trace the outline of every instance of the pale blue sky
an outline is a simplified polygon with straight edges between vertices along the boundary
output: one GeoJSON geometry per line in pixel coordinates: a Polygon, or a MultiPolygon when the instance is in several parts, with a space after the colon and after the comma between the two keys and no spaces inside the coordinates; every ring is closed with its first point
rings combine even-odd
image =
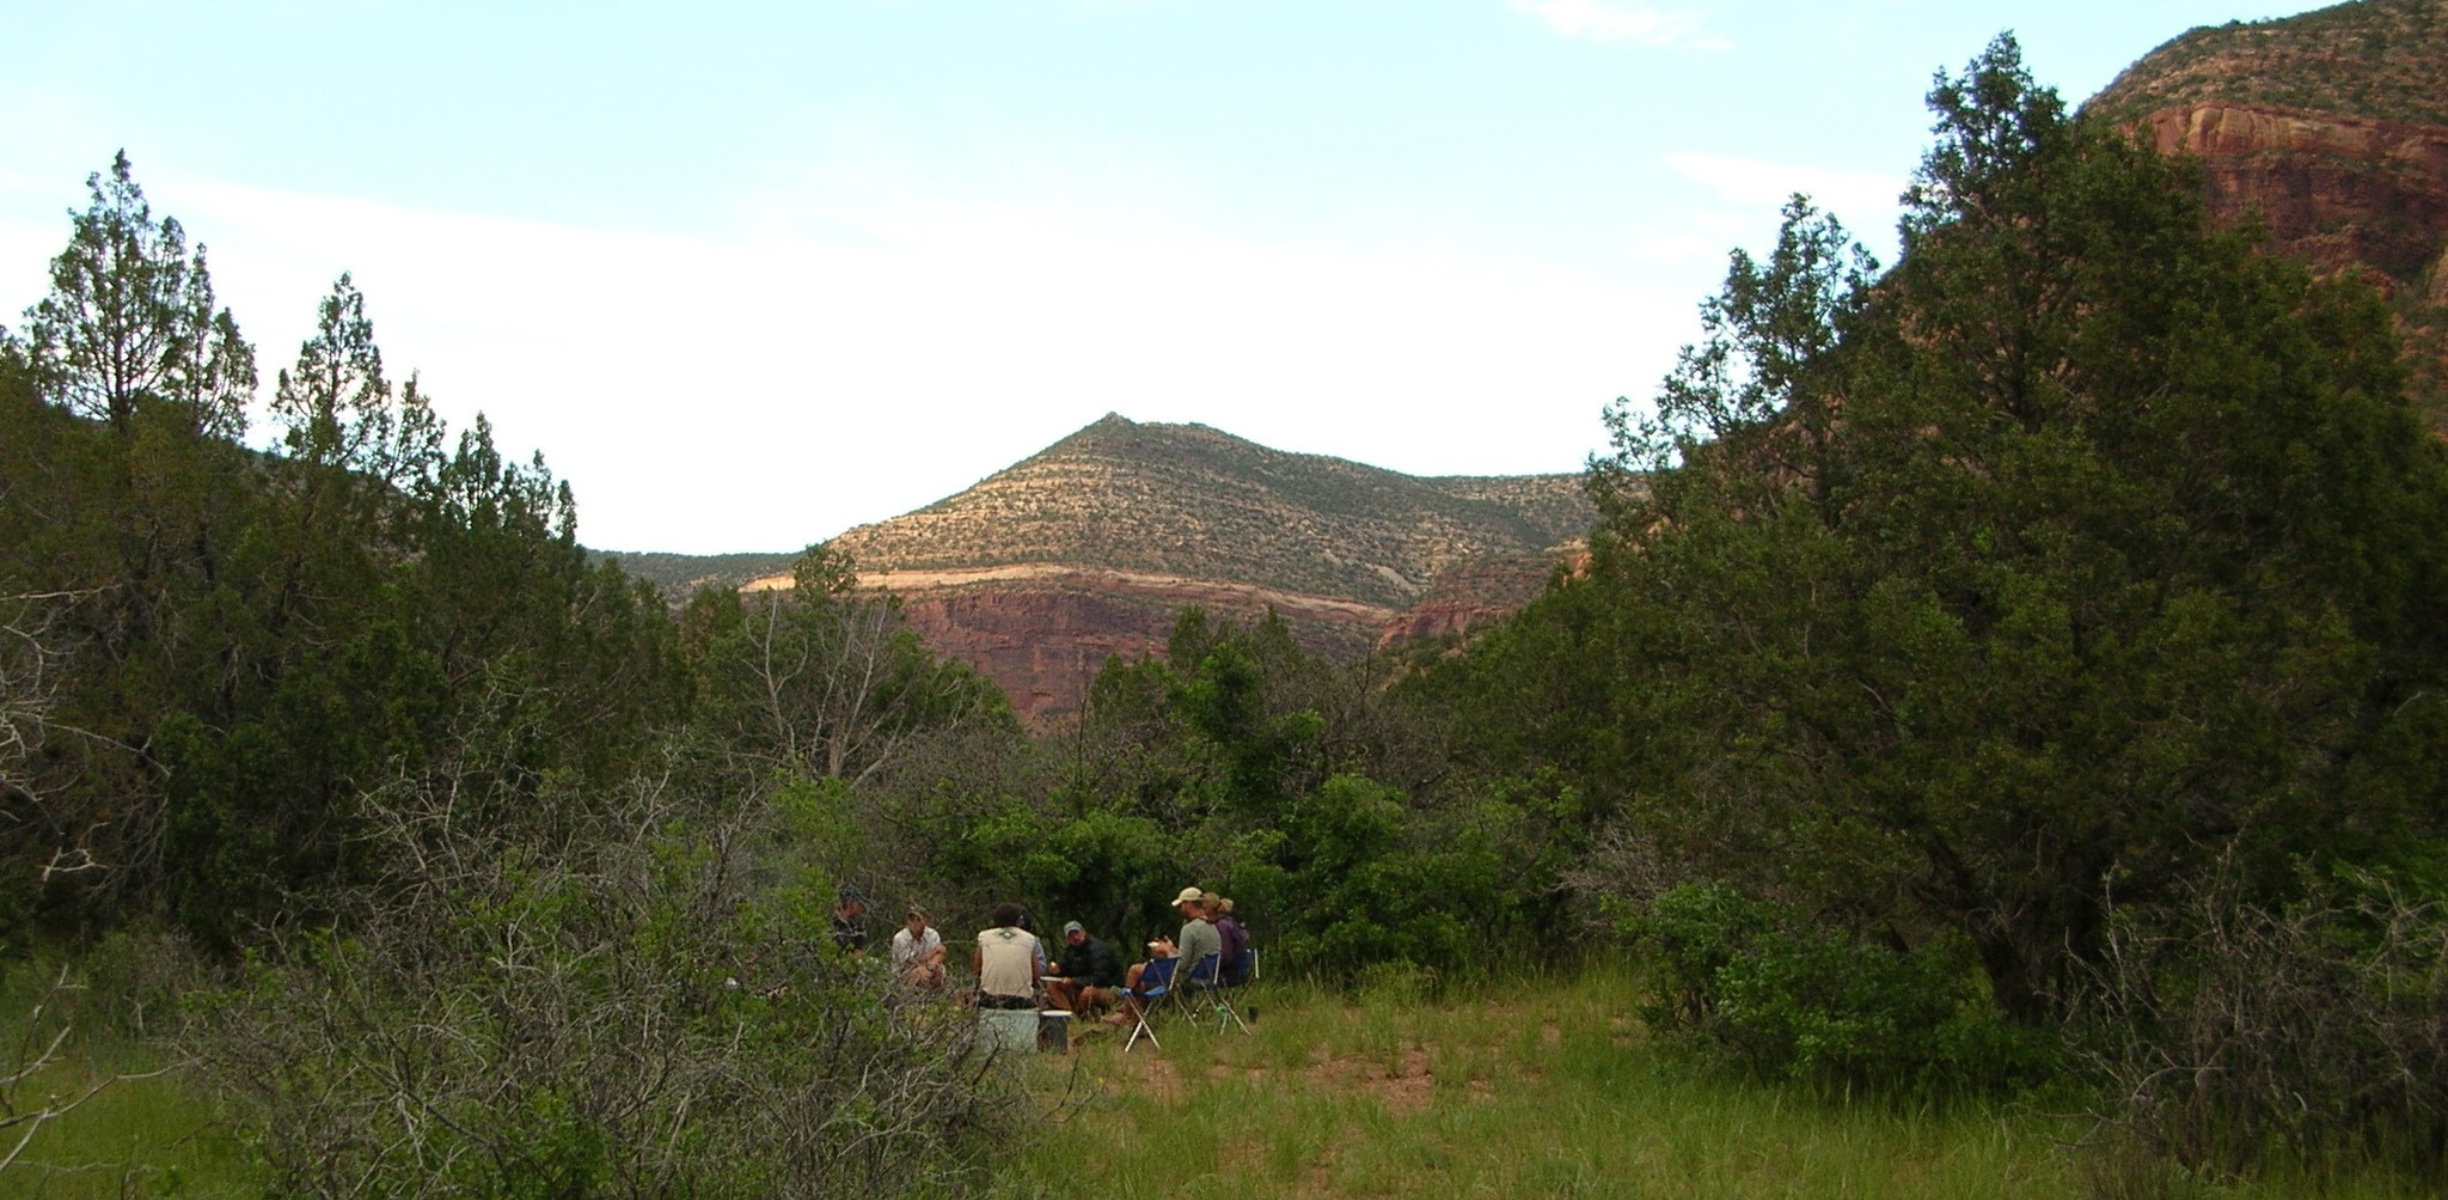
{"type": "Polygon", "coordinates": [[[1759,0],[814,0],[797,4],[0,3],[0,323],[37,298],[87,174],[124,145],[154,201],[212,247],[215,279],[270,370],[291,358],[332,275],[355,270],[393,368],[417,370],[454,424],[483,408],[514,451],[538,446],[578,490],[584,540],[629,549],[786,549],[935,500],[1112,409],[1141,420],[1196,420],[1265,442],[1423,473],[1572,471],[1602,438],[1596,414],[1616,394],[1648,395],[1734,245],[1761,245],[1784,192],[1810,190],[1879,249],[1892,245],[1893,196],[1926,144],[1928,79],[2013,28],[2035,73],[2077,100],[2186,27],[2314,8],[2256,0],[1770,2],[1759,0]]]}

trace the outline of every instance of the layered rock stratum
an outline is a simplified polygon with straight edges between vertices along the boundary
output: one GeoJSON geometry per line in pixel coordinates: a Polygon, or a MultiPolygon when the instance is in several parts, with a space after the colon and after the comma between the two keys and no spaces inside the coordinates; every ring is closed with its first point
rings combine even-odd
{"type": "MultiPolygon", "coordinates": [[[[1595,517],[1577,476],[1415,477],[1338,458],[1278,451],[1202,425],[1141,423],[1112,414],[954,496],[899,517],[848,531],[829,543],[855,562],[861,587],[897,594],[907,623],[935,650],[970,663],[999,683],[1025,718],[1040,726],[1078,708],[1096,671],[1108,657],[1159,655],[1181,610],[1195,605],[1213,616],[1250,622],[1274,611],[1310,651],[1347,661],[1400,641],[1459,634],[1525,604],[1572,555],[1595,517]]],[[[704,583],[763,589],[789,586],[790,555],[681,556],[625,554],[614,557],[677,600],[704,583]]]]}

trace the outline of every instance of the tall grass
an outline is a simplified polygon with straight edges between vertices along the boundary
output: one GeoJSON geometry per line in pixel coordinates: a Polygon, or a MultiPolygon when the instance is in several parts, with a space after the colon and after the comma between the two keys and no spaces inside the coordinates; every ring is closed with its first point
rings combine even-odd
{"type": "MultiPolygon", "coordinates": [[[[2160,1200],[2396,1199],[2429,1193],[2387,1176],[2209,1183],[2151,1162],[2104,1157],[2079,1147],[2091,1124],[2032,1103],[1909,1104],[1731,1080],[1696,1069],[1652,1041],[1635,1017],[1635,981],[1601,967],[1568,979],[1526,979],[1464,985],[1436,998],[1398,983],[1356,995],[1272,982],[1249,999],[1262,1010],[1253,1034],[1162,1024],[1163,1048],[1122,1052],[1118,1033],[1089,1034],[1073,1055],[1028,1063],[1045,1118],[1032,1142],[1015,1148],[1005,1182],[1015,1196],[1125,1200],[1134,1197],[1776,1197],[2111,1197],[2160,1200]]],[[[214,1200],[262,1194],[242,1144],[209,1103],[174,1074],[118,1081],[66,1117],[43,1126],[19,1163],[0,1174],[0,1198],[30,1200],[181,1196],[214,1200]]],[[[46,1011],[82,1022],[67,1055],[27,1095],[165,1067],[162,1050],[97,1011],[103,998],[90,991],[46,1011]]],[[[0,974],[0,1018],[15,1039],[57,970],[25,963],[0,974]]]]}
{"type": "Polygon", "coordinates": [[[7,1088],[0,1116],[0,1160],[24,1146],[0,1175],[0,1196],[13,1200],[120,1200],[131,1197],[246,1197],[260,1195],[239,1141],[208,1101],[193,1090],[152,1034],[161,1030],[146,1014],[150,981],[129,978],[145,968],[137,959],[160,949],[117,939],[77,962],[19,961],[0,969],[0,1078],[34,1064],[58,1032],[67,1031],[49,1065],[7,1088]],[[51,1120],[22,1120],[27,1114],[90,1094],[89,1098],[51,1120]]]}
{"type": "Polygon", "coordinates": [[[1057,1196],[1317,1197],[1420,1196],[2055,1198],[2088,1194],[2383,1197],[2415,1194],[2385,1178],[2314,1184],[2280,1179],[2217,1187],[2144,1166],[2110,1169],[2075,1147],[2090,1125],[2015,1103],[1908,1104],[1730,1080],[1690,1068],[1650,1040],[1635,1018],[1633,981],[1600,968],[1571,979],[1496,984],[1434,1002],[1396,988],[1346,998],[1295,987],[1258,999],[1263,1018],[1252,1035],[1166,1027],[1164,1049],[1121,1053],[1116,1038],[1093,1039],[1062,1065],[1041,1064],[1041,1095],[1079,1097],[1051,1110],[1047,1136],[1021,1156],[1016,1191],[1057,1196]]]}

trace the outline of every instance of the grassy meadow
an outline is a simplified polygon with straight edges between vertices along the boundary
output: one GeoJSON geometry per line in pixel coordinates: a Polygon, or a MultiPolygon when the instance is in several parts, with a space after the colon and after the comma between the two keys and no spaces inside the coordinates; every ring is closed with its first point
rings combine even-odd
{"type": "Polygon", "coordinates": [[[1029,1190],[1057,1196],[1278,1197],[1927,1197],[1933,1200],[2077,1196],[2388,1197],[2421,1194],[2390,1180],[2274,1181],[2216,1186],[2164,1175],[2121,1176],[2078,1148],[2091,1123],[2017,1102],[1911,1106],[1709,1078],[1660,1050],[1635,1017],[1632,980],[1600,970],[1572,980],[1520,980],[1430,1002],[1396,988],[1349,998],[1281,985],[1252,999],[1262,1012],[1252,1034],[1163,1026],[1164,1048],[1122,1051],[1120,1036],[1093,1035],[1068,1058],[1035,1064],[1050,1132],[1022,1158],[1029,1190]]]}
{"type": "MultiPolygon", "coordinates": [[[[128,1197],[190,1197],[206,1200],[260,1196],[237,1139],[211,1108],[175,1078],[159,1076],[114,1082],[62,1119],[45,1123],[27,1143],[24,1154],[0,1175],[0,1195],[15,1200],[99,1200],[128,1197]]],[[[43,1091],[82,1090],[98,1077],[89,1065],[73,1064],[51,1071],[35,1083],[43,1091]]],[[[0,1155],[16,1145],[21,1128],[8,1130],[0,1155]]]]}
{"type": "MultiPolygon", "coordinates": [[[[1106,1026],[1076,1039],[1072,1054],[1023,1060],[1044,1136],[1021,1148],[1005,1181],[1014,1195],[1037,1197],[1666,1197],[2027,1198],[2080,1196],[2389,1199],[2426,1193],[2394,1179],[2274,1180],[2216,1185],[2159,1174],[2122,1177],[2079,1148],[2090,1123],[2031,1101],[1914,1105],[1727,1080],[1694,1069],[1651,1039],[1635,1015],[1636,981],[1602,968],[1568,979],[1524,979],[1454,988],[1433,999],[1400,984],[1351,995],[1271,981],[1249,995],[1260,1017],[1249,1034],[1161,1022],[1162,1046],[1122,1050],[1123,1034],[1106,1026]]],[[[262,1192],[237,1135],[201,1095],[140,1041],[105,1033],[76,1041],[61,1062],[17,1089],[17,1106],[118,1079],[65,1117],[42,1125],[0,1179],[7,1200],[83,1200],[108,1197],[254,1197],[262,1192]]],[[[7,1129],[3,1158],[23,1126],[7,1129]]]]}
{"type": "Polygon", "coordinates": [[[0,1143],[0,1196],[10,1200],[86,1200],[178,1196],[212,1200],[260,1195],[234,1131],[158,1046],[125,1028],[129,1021],[112,1011],[125,997],[115,978],[96,986],[69,982],[56,965],[36,960],[0,972],[0,1143]],[[36,1113],[73,1104],[54,1119],[38,1119],[36,1113]],[[64,1028],[55,1052],[44,1053],[64,1028]]]}

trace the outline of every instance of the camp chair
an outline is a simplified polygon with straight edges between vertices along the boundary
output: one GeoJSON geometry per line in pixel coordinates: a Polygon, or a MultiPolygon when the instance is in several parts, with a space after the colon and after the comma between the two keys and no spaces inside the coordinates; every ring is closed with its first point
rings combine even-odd
{"type": "Polygon", "coordinates": [[[1136,999],[1130,1006],[1136,1017],[1136,1024],[1125,1046],[1126,1054],[1144,1034],[1152,1045],[1162,1048],[1148,1019],[1174,991],[1172,982],[1179,960],[1169,957],[1152,959],[1142,971],[1137,988],[1129,994],[1136,999]]]}
{"type": "Polygon", "coordinates": [[[1258,977],[1258,954],[1255,948],[1245,948],[1246,966],[1239,980],[1234,982],[1217,982],[1210,993],[1214,999],[1219,1032],[1237,1025],[1246,1033],[1253,1033],[1240,1011],[1241,1001],[1246,990],[1258,977]]]}
{"type": "Polygon", "coordinates": [[[1191,968],[1187,977],[1177,981],[1168,1000],[1170,1008],[1179,1013],[1194,1027],[1205,1017],[1216,1016],[1221,1026],[1222,1018],[1214,1011],[1220,1006],[1223,993],[1220,981],[1220,952],[1210,952],[1191,968]]]}

